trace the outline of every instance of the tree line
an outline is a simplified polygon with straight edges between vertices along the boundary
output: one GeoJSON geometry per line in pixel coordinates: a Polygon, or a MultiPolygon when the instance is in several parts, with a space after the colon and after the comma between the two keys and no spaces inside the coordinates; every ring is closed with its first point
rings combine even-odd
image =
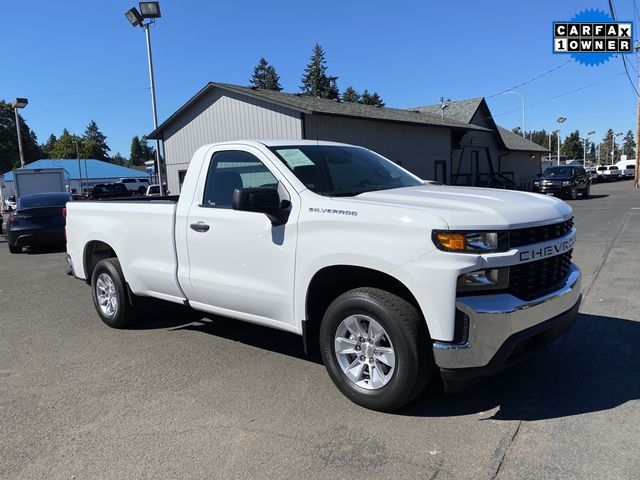
{"type": "MultiPolygon", "coordinates": [[[[341,94],[337,85],[338,76],[329,75],[325,51],[320,44],[315,44],[310,59],[303,72],[299,89],[302,94],[315,97],[341,101],[347,103],[356,103],[383,107],[385,103],[377,92],[370,92],[366,89],[360,93],[350,84],[341,94]]],[[[280,77],[273,66],[263,56],[256,65],[250,80],[250,85],[256,88],[281,92],[280,77]]]]}
{"type": "MultiPolygon", "coordinates": [[[[64,128],[59,138],[54,134],[50,135],[45,143],[39,144],[36,135],[26,122],[18,112],[24,156],[26,164],[45,158],[60,159],[91,158],[121,165],[132,166],[142,166],[146,160],[155,160],[155,148],[149,145],[147,136],[133,136],[128,160],[118,152],[113,155],[109,154],[111,150],[107,142],[107,137],[103,134],[95,121],[91,120],[81,135],[75,134],[64,128]]],[[[0,100],[0,174],[20,166],[20,161],[14,110],[9,103],[0,100]]]]}
{"type": "MultiPolygon", "coordinates": [[[[616,135],[613,129],[608,129],[601,142],[597,144],[586,138],[586,162],[606,164],[615,163],[620,160],[621,155],[626,155],[628,159],[635,159],[636,153],[636,141],[632,131],[628,130],[624,136],[616,135]]],[[[585,139],[579,130],[574,130],[561,142],[560,151],[567,159],[584,159],[585,139]]],[[[558,134],[554,132],[548,132],[544,129],[525,132],[525,137],[537,144],[549,149],[552,155],[557,155],[558,139],[558,134]]],[[[512,132],[521,134],[521,128],[514,128],[512,132]]]]}

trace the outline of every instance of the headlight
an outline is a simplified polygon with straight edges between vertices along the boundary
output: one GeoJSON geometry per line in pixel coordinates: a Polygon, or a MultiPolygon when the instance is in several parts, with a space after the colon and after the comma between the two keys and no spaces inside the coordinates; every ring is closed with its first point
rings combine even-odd
{"type": "Polygon", "coordinates": [[[562,184],[562,186],[568,186],[572,183],[569,181],[563,181],[562,184]]]}
{"type": "Polygon", "coordinates": [[[452,252],[467,253],[484,253],[505,251],[508,250],[508,232],[464,232],[442,231],[434,230],[432,236],[433,242],[440,250],[452,252]]]}
{"type": "Polygon", "coordinates": [[[499,268],[497,269],[487,269],[470,272],[460,275],[457,282],[457,290],[460,292],[468,292],[490,290],[497,290],[506,289],[508,285],[509,268],[499,268]]]}
{"type": "Polygon", "coordinates": [[[537,181],[532,182],[535,184],[533,185],[539,185],[539,183],[541,182],[537,181]]]}

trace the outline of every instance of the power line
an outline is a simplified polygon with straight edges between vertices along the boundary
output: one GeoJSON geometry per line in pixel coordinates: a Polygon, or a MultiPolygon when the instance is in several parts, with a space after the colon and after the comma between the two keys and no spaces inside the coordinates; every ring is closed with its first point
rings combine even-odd
{"type": "Polygon", "coordinates": [[[57,93],[35,94],[29,94],[27,98],[55,97],[58,96],[69,96],[92,95],[107,94],[116,93],[120,93],[135,92],[145,90],[149,90],[149,87],[136,87],[138,88],[133,88],[113,90],[91,91],[69,92],[57,93]]]}
{"type": "MultiPolygon", "coordinates": [[[[625,70],[625,72],[631,86],[637,97],[639,97],[640,95],[629,73],[626,59],[623,53],[621,56],[625,70]]],[[[608,0],[608,3],[611,16],[616,21],[616,17],[615,8],[613,2],[613,0],[608,0]]],[[[635,0],[634,1],[635,6],[635,0]]],[[[634,14],[635,16],[635,11],[634,14]]]]}
{"type": "MultiPolygon", "coordinates": [[[[585,89],[604,82],[616,77],[623,75],[626,72],[620,72],[613,75],[577,88],[554,96],[548,98],[528,105],[528,108],[542,104],[571,94],[585,89]]],[[[514,109],[496,114],[486,118],[494,118],[498,116],[509,114],[515,112],[521,111],[521,108],[514,109]]]]}
{"type": "Polygon", "coordinates": [[[542,73],[526,81],[489,96],[485,96],[485,99],[492,98],[503,94],[509,91],[514,90],[530,83],[551,73],[563,67],[572,61],[572,59],[570,59],[565,62],[542,73]]]}

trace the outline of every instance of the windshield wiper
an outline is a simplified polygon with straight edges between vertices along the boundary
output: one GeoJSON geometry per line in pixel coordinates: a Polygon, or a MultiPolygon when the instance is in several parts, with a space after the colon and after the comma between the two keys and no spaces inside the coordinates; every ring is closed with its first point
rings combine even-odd
{"type": "Polygon", "coordinates": [[[347,190],[334,191],[330,191],[316,192],[325,196],[341,197],[352,196],[356,196],[361,194],[370,192],[375,191],[392,189],[397,188],[402,188],[401,186],[389,185],[380,185],[361,190],[345,191],[347,190]]]}

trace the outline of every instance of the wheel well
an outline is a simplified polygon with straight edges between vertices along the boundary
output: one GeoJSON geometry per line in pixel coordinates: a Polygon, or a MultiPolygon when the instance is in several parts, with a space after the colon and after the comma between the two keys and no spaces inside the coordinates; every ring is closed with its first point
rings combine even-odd
{"type": "Polygon", "coordinates": [[[86,282],[90,284],[93,271],[97,263],[101,260],[113,257],[118,257],[112,247],[105,243],[100,241],[91,241],[85,246],[84,262],[86,282]]]}
{"type": "Polygon", "coordinates": [[[321,321],[325,311],[333,300],[343,293],[358,287],[370,287],[382,289],[398,296],[416,307],[420,315],[422,315],[418,302],[406,286],[394,277],[379,271],[363,267],[343,265],[337,265],[324,268],[315,274],[310,283],[307,292],[305,312],[306,316],[304,328],[304,336],[305,350],[314,349],[317,344],[317,338],[321,321]]]}

